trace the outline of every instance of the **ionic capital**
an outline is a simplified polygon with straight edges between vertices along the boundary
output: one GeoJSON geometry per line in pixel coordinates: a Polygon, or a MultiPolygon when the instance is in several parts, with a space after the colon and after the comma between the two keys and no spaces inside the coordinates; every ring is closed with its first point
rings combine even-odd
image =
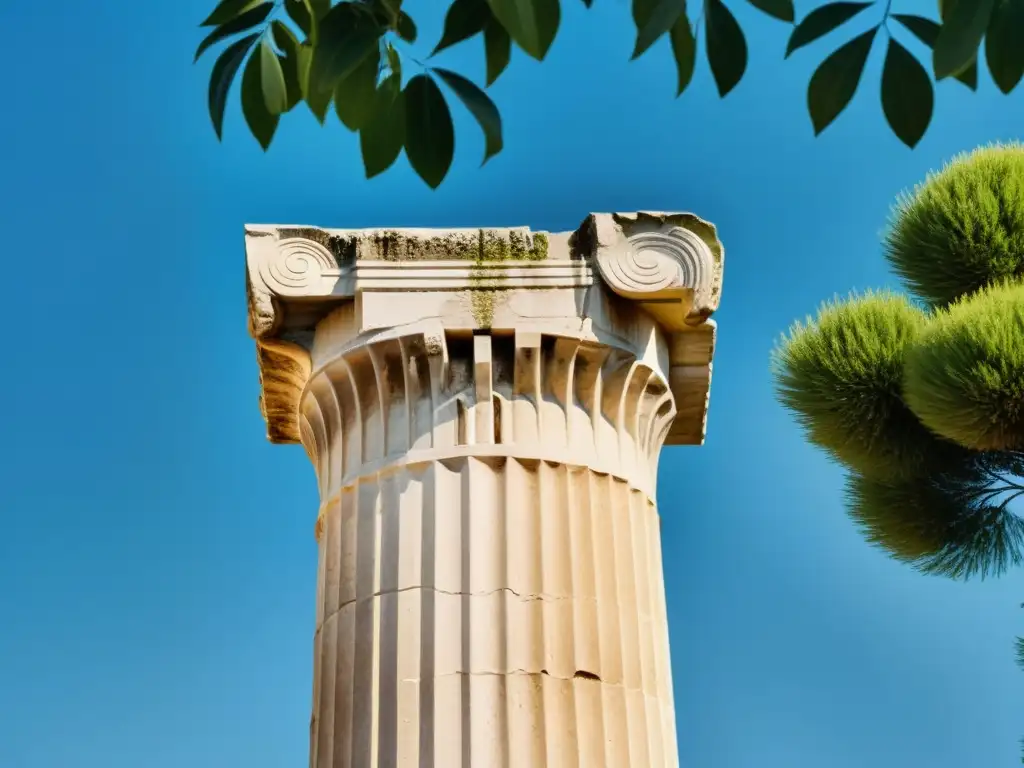
{"type": "Polygon", "coordinates": [[[585,349],[601,349],[633,360],[666,384],[675,416],[666,427],[669,444],[700,444],[703,440],[715,329],[709,317],[719,303],[724,252],[712,225],[689,213],[590,214],[574,232],[535,232],[526,227],[499,229],[376,229],[344,230],[297,226],[250,226],[246,228],[250,331],[257,341],[262,389],[261,402],[271,441],[309,443],[300,425],[303,395],[322,372],[357,353],[396,339],[437,338],[441,348],[478,336],[561,339],[585,349]]]}

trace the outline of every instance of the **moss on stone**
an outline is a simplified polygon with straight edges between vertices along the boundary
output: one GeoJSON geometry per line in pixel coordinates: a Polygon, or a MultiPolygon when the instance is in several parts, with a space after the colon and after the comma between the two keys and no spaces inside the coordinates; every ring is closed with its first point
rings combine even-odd
{"type": "Polygon", "coordinates": [[[512,251],[510,247],[510,242],[493,231],[481,230],[480,237],[480,245],[479,252],[476,257],[476,261],[485,261],[489,262],[498,261],[504,261],[510,258],[512,251]]]}
{"type": "Polygon", "coordinates": [[[547,234],[542,232],[534,233],[533,240],[533,245],[527,257],[531,260],[542,260],[547,259],[549,243],[547,234]]]}
{"type": "Polygon", "coordinates": [[[488,268],[488,265],[508,260],[512,252],[509,241],[490,231],[480,230],[480,247],[473,267],[470,273],[470,297],[472,313],[476,322],[481,328],[488,329],[492,326],[496,288],[501,279],[494,270],[488,268]]]}
{"type": "Polygon", "coordinates": [[[355,243],[348,238],[338,236],[332,231],[314,227],[282,227],[278,233],[280,239],[300,238],[309,240],[323,246],[332,254],[339,264],[344,264],[356,257],[355,243]]]}
{"type": "Polygon", "coordinates": [[[390,261],[398,258],[401,251],[402,239],[401,235],[397,231],[391,230],[386,230],[377,235],[375,244],[382,259],[390,261]]]}
{"type": "Polygon", "coordinates": [[[436,234],[429,234],[422,231],[407,231],[391,229],[354,231],[334,231],[308,227],[291,227],[280,229],[280,237],[304,237],[325,246],[338,260],[339,264],[358,259],[379,260],[389,262],[447,260],[462,260],[480,262],[503,262],[519,260],[541,260],[547,257],[548,239],[545,233],[530,234],[527,230],[500,230],[478,229],[441,231],[436,234]]]}
{"type": "Polygon", "coordinates": [[[526,239],[523,233],[513,230],[508,233],[508,238],[512,260],[523,260],[526,256],[527,250],[526,239]]]}
{"type": "Polygon", "coordinates": [[[546,258],[548,253],[548,239],[546,233],[535,233],[531,236],[521,230],[510,230],[506,232],[496,232],[482,229],[480,239],[480,247],[479,254],[476,260],[480,262],[495,262],[533,260],[542,260],[546,258]]]}
{"type": "Polygon", "coordinates": [[[480,229],[479,246],[470,275],[470,300],[474,319],[481,328],[489,329],[493,322],[495,302],[504,281],[504,273],[495,266],[501,262],[526,260],[535,261],[547,259],[549,243],[546,233],[534,233],[531,238],[529,234],[521,230],[494,231],[480,229]]]}
{"type": "Polygon", "coordinates": [[[473,288],[471,291],[471,305],[474,318],[479,326],[483,329],[490,329],[493,321],[495,296],[497,292],[495,288],[473,288]]]}
{"type": "Polygon", "coordinates": [[[469,260],[477,258],[480,246],[479,239],[479,231],[470,230],[445,232],[434,236],[411,235],[399,230],[380,230],[375,232],[355,235],[351,240],[359,252],[359,257],[393,262],[402,261],[446,260],[469,260]]]}
{"type": "Polygon", "coordinates": [[[494,269],[495,265],[502,262],[526,260],[540,260],[547,257],[548,241],[546,234],[534,234],[531,242],[528,234],[519,230],[511,230],[500,232],[480,230],[479,247],[474,266],[470,274],[470,299],[473,316],[480,328],[489,329],[492,325],[496,298],[505,278],[500,270],[494,269]]]}
{"type": "Polygon", "coordinates": [[[498,265],[516,261],[540,261],[548,258],[549,240],[547,233],[531,233],[526,229],[476,229],[441,231],[434,234],[420,230],[327,230],[311,227],[292,227],[280,229],[279,237],[304,237],[327,247],[342,265],[360,259],[392,262],[443,261],[461,260],[473,262],[470,277],[470,298],[474,317],[482,328],[489,328],[492,323],[497,292],[503,290],[504,274],[498,265]]]}

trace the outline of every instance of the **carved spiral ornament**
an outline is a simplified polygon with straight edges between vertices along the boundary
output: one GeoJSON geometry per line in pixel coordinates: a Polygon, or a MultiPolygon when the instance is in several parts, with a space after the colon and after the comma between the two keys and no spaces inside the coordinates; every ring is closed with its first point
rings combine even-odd
{"type": "Polygon", "coordinates": [[[637,233],[629,237],[624,244],[614,249],[601,249],[597,255],[598,267],[609,286],[618,293],[627,295],[651,293],[674,288],[689,288],[700,294],[709,289],[713,278],[713,257],[707,245],[698,235],[683,227],[674,227],[667,230],[637,233]]]}
{"type": "Polygon", "coordinates": [[[303,238],[292,238],[281,240],[273,257],[265,260],[260,266],[260,274],[267,286],[277,293],[284,295],[301,295],[320,281],[326,271],[337,269],[336,261],[328,249],[316,242],[303,238]]]}

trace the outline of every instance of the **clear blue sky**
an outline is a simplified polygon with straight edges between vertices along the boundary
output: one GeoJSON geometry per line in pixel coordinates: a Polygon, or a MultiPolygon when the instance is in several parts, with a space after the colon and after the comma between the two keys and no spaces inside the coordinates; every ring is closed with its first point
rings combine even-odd
{"type": "MultiPolygon", "coordinates": [[[[632,64],[627,0],[597,0],[593,12],[566,0],[564,30],[543,66],[519,54],[493,91],[505,117],[507,151],[479,171],[482,141],[465,112],[457,111],[457,166],[439,192],[428,191],[400,159],[397,170],[369,183],[362,178],[356,139],[334,121],[325,131],[300,107],[265,156],[245,130],[233,96],[223,145],[217,145],[206,114],[205,89],[210,63],[190,65],[209,0],[0,3],[8,71],[0,131],[5,351],[0,400],[5,406],[0,445],[0,765],[4,768],[270,768],[305,765],[308,735],[315,572],[315,481],[301,448],[268,445],[259,413],[253,344],[246,334],[242,227],[245,222],[306,223],[340,227],[484,225],[571,229],[590,211],[689,209],[717,223],[728,253],[706,447],[668,449],[661,464],[660,497],[682,765],[697,768],[955,768],[1017,764],[1024,677],[1012,664],[1012,638],[1024,629],[1020,575],[963,585],[920,576],[866,546],[842,513],[840,471],[811,448],[773,398],[767,358],[777,334],[835,292],[891,284],[877,241],[893,197],[953,154],[991,140],[1016,138],[1024,120],[1021,96],[1001,97],[987,79],[974,98],[956,84],[941,85],[935,125],[914,153],[887,131],[878,105],[879,43],[853,106],[817,141],[804,108],[807,78],[832,41],[782,61],[787,29],[732,0],[752,40],[752,69],[736,92],[721,103],[702,62],[692,89],[677,102],[667,43],[632,64]]],[[[483,46],[476,40],[444,54],[444,62],[480,78],[483,46]]],[[[439,35],[441,17],[408,0],[427,48],[439,35]]],[[[934,2],[897,0],[900,10],[934,12],[934,2]]]]}

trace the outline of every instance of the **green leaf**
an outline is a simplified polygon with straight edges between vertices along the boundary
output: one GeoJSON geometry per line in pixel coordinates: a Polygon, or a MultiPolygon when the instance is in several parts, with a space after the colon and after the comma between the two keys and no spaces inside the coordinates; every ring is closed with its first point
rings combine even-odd
{"type": "Polygon", "coordinates": [[[386,54],[388,67],[391,73],[397,75],[400,83],[402,71],[401,57],[399,53],[390,42],[387,45],[386,54]]]}
{"type": "Polygon", "coordinates": [[[721,0],[708,0],[705,9],[705,33],[708,61],[721,98],[724,97],[739,83],[746,69],[748,55],[746,41],[742,30],[735,18],[721,0]]]}
{"type": "Polygon", "coordinates": [[[481,165],[485,164],[492,157],[503,149],[502,126],[500,114],[496,106],[483,90],[466,78],[454,72],[445,69],[437,68],[433,70],[458,97],[477,121],[485,137],[485,154],[481,165]]]}
{"type": "Polygon", "coordinates": [[[494,18],[484,28],[484,36],[486,63],[486,85],[489,86],[493,84],[508,66],[511,54],[511,39],[504,27],[494,18]]]}
{"type": "Polygon", "coordinates": [[[793,0],[748,0],[749,3],[763,12],[777,19],[791,24],[795,19],[795,13],[793,0]]]}
{"type": "Polygon", "coordinates": [[[407,84],[405,90],[406,127],[405,146],[407,156],[414,170],[427,185],[435,189],[441,184],[451,166],[454,154],[454,127],[449,109],[442,93],[432,78],[424,73],[412,78],[407,84]]]}
{"type": "Polygon", "coordinates": [[[1009,94],[1017,85],[1024,74],[1024,0],[999,0],[993,10],[985,40],[985,50],[986,60],[993,79],[999,89],[1005,94],[1009,94]]]}
{"type": "Polygon", "coordinates": [[[273,20],[271,27],[275,43],[282,53],[280,63],[285,81],[287,93],[287,112],[302,100],[304,91],[302,83],[303,79],[301,45],[293,33],[285,24],[278,20],[273,20]]]}
{"type": "Polygon", "coordinates": [[[350,73],[337,82],[334,92],[334,104],[336,113],[343,124],[351,130],[358,131],[373,113],[377,88],[377,81],[380,69],[380,59],[379,54],[368,56],[350,73]]]}
{"type": "Polygon", "coordinates": [[[208,104],[211,118],[218,140],[222,139],[222,130],[224,114],[228,93],[239,68],[252,47],[260,35],[253,34],[235,42],[223,51],[215,63],[212,71],[209,85],[208,104]]]}
{"type": "Polygon", "coordinates": [[[287,14],[307,37],[310,37],[313,29],[312,10],[308,0],[284,0],[284,7],[287,14]]]}
{"type": "Polygon", "coordinates": [[[300,78],[304,99],[311,112],[320,124],[323,125],[333,97],[333,90],[321,91],[311,86],[310,79],[310,72],[312,63],[313,49],[310,44],[304,43],[300,48],[299,66],[300,78]]]}
{"type": "Polygon", "coordinates": [[[220,26],[230,21],[243,13],[260,4],[261,0],[222,0],[215,8],[213,12],[201,23],[200,27],[215,27],[220,26]]]}
{"type": "Polygon", "coordinates": [[[305,98],[306,103],[313,115],[322,126],[325,122],[333,98],[333,91],[326,91],[310,90],[307,94],[305,98]]]}
{"type": "Polygon", "coordinates": [[[263,96],[268,111],[274,115],[280,115],[287,111],[288,105],[288,94],[284,74],[276,53],[265,37],[260,44],[260,73],[263,96]]]}
{"type": "Polygon", "coordinates": [[[696,40],[685,12],[676,22],[670,31],[670,38],[678,76],[676,97],[680,96],[686,89],[692,80],[695,69],[696,57],[696,40]]]}
{"type": "Polygon", "coordinates": [[[647,22],[659,1],[660,0],[632,0],[631,5],[631,11],[634,24],[637,28],[641,27],[647,22]]]}
{"type": "Polygon", "coordinates": [[[961,82],[973,91],[977,91],[978,69],[977,58],[974,58],[968,68],[954,76],[955,79],[961,82]]]}
{"type": "Polygon", "coordinates": [[[264,2],[259,5],[234,18],[216,29],[201,42],[194,57],[194,63],[212,45],[235,34],[246,31],[258,25],[264,21],[275,6],[270,2],[264,2]]]}
{"type": "MultiPolygon", "coordinates": [[[[941,27],[937,22],[920,16],[905,14],[892,14],[891,18],[897,21],[928,47],[933,48],[941,27]]],[[[975,58],[968,68],[954,77],[972,90],[977,88],[977,62],[975,58]]]]}
{"type": "Polygon", "coordinates": [[[271,24],[271,30],[275,44],[287,55],[295,53],[301,45],[297,38],[289,27],[280,20],[274,20],[271,24]]]}
{"type": "Polygon", "coordinates": [[[560,0],[488,0],[493,14],[506,30],[511,38],[529,55],[538,60],[544,59],[556,35],[560,22],[560,0]]]}
{"type": "Polygon", "coordinates": [[[934,96],[932,84],[929,74],[913,55],[895,39],[890,37],[883,70],[881,89],[882,108],[888,123],[898,138],[910,148],[915,147],[926,131],[932,117],[934,105],[934,96]]]}
{"type": "Polygon", "coordinates": [[[916,15],[908,14],[892,14],[891,18],[897,21],[905,27],[921,41],[930,47],[933,47],[940,31],[941,25],[933,20],[916,15]]]}
{"type": "Polygon", "coordinates": [[[412,18],[403,12],[399,15],[396,27],[396,31],[399,37],[406,42],[411,44],[416,41],[418,34],[417,28],[412,18]]]}
{"type": "Polygon", "coordinates": [[[337,82],[358,67],[363,60],[375,51],[379,51],[379,39],[384,30],[376,24],[372,17],[361,11],[356,3],[344,2],[334,6],[320,21],[317,28],[318,39],[314,49],[310,72],[310,91],[332,92],[337,82]]]}
{"type": "Polygon", "coordinates": [[[948,13],[945,17],[933,50],[933,67],[936,79],[940,79],[963,72],[976,57],[978,50],[992,14],[995,0],[958,0],[955,4],[947,0],[948,13]]]}
{"type": "Polygon", "coordinates": [[[826,58],[813,74],[808,87],[808,106],[815,132],[817,136],[838,117],[852,99],[857,87],[873,43],[877,28],[873,28],[849,41],[826,58]]]}
{"type": "Polygon", "coordinates": [[[405,97],[401,90],[400,75],[391,75],[381,83],[376,92],[374,109],[370,118],[360,131],[360,145],[367,179],[372,178],[388,169],[395,161],[400,154],[405,141],[406,122],[405,109],[405,97]]]}
{"type": "Polygon", "coordinates": [[[401,13],[402,0],[377,0],[380,6],[382,6],[389,20],[389,23],[397,23],[398,20],[401,13]]]}
{"type": "Polygon", "coordinates": [[[309,74],[311,66],[313,47],[308,43],[302,43],[298,50],[298,62],[299,78],[303,99],[307,99],[311,92],[309,86],[309,74]]]}
{"type": "Polygon", "coordinates": [[[645,52],[663,35],[670,31],[676,22],[686,12],[686,0],[633,0],[632,6],[634,21],[637,28],[637,35],[633,52],[631,58],[636,59],[645,52]]]}
{"type": "Polygon", "coordinates": [[[454,0],[446,14],[442,36],[430,55],[433,56],[445,49],[470,38],[483,31],[493,16],[489,6],[486,0],[454,0]]]}
{"type": "Polygon", "coordinates": [[[265,151],[269,148],[279,122],[279,117],[268,109],[264,92],[262,68],[264,59],[262,55],[252,55],[249,59],[243,74],[241,94],[243,115],[253,135],[265,151]]]}
{"type": "Polygon", "coordinates": [[[310,41],[315,41],[316,23],[324,16],[331,6],[331,0],[284,0],[284,6],[288,15],[297,25],[310,41]]]}
{"type": "Polygon", "coordinates": [[[806,16],[794,29],[787,46],[786,57],[790,56],[794,51],[811,43],[836,29],[862,11],[871,6],[872,2],[835,2],[817,8],[806,16]]]}

